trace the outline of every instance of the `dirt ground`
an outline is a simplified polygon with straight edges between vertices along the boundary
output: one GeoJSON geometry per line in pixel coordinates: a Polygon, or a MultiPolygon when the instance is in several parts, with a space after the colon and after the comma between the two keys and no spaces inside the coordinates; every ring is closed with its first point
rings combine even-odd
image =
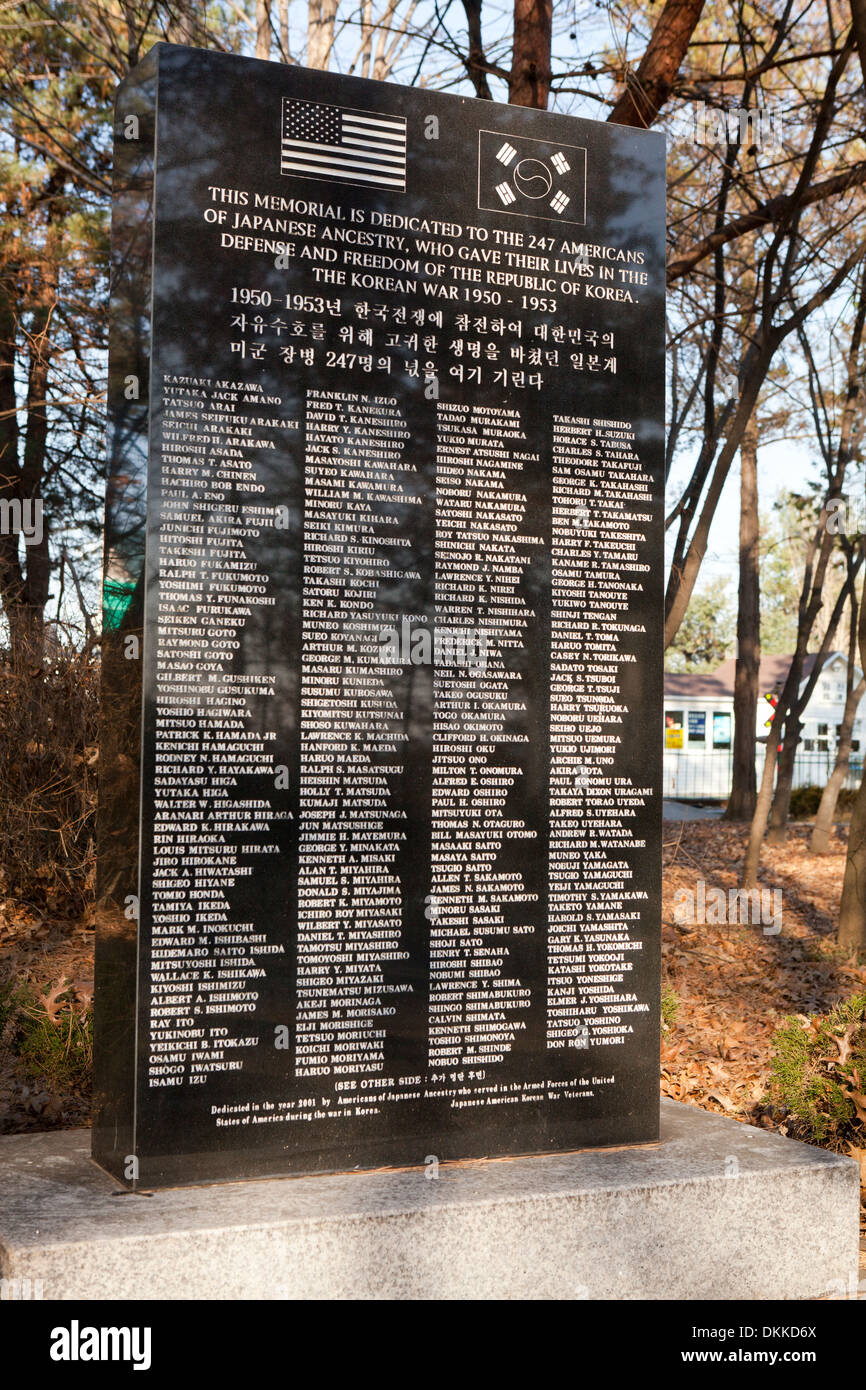
{"type": "Polygon", "coordinates": [[[695,893],[698,879],[727,893],[737,886],[745,849],[746,828],[714,821],[665,823],[663,862],[663,984],[674,991],[679,1005],[672,1025],[662,1041],[662,1092],[674,1098],[775,1128],[773,1119],[758,1106],[766,1092],[772,1034],[787,1015],[823,1013],[866,985],[866,967],[854,967],[841,956],[834,941],[845,860],[848,827],[837,826],[828,855],[816,858],[807,852],[811,826],[792,825],[786,845],[763,850],[760,880],[764,890],[781,890],[781,930],[775,933],[775,921],[753,925],[698,925],[675,921],[679,890],[695,893]]]}
{"type": "MultiPolygon", "coordinates": [[[[763,848],[760,878],[762,889],[781,891],[781,899],[767,900],[767,906],[781,905],[781,930],[775,931],[776,920],[753,925],[695,924],[680,920],[689,901],[682,892],[696,894],[698,880],[705,880],[705,900],[712,886],[727,892],[737,886],[747,839],[746,827],[709,821],[665,822],[663,860],[663,987],[674,992],[677,1007],[672,1023],[663,1036],[661,1050],[661,1090],[666,1096],[786,1134],[785,1118],[766,1103],[773,1033],[787,1015],[824,1013],[852,994],[866,988],[866,966],[852,966],[834,944],[847,844],[847,825],[837,825],[827,856],[815,857],[808,852],[811,825],[791,825],[785,846],[763,848]]],[[[864,1173],[861,1231],[866,1259],[866,1177],[864,1173]]]]}

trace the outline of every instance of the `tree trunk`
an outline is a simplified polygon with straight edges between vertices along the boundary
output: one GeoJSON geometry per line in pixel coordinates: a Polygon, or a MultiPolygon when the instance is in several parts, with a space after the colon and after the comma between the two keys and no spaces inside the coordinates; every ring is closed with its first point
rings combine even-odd
{"type": "Polygon", "coordinates": [[[141,34],[136,25],[136,7],[132,0],[123,0],[123,7],[126,29],[126,56],[129,69],[133,67],[139,62],[141,34]]]}
{"type": "Polygon", "coordinates": [[[791,709],[786,717],[782,749],[779,759],[775,793],[767,833],[767,843],[776,845],[785,844],[796,754],[803,726],[799,719],[796,709],[791,709]]]}
{"type": "Polygon", "coordinates": [[[761,782],[757,797],[741,879],[741,888],[748,889],[756,887],[761,847],[772,800],[779,734],[775,718],[768,735],[761,782]]]}
{"type": "Polygon", "coordinates": [[[852,26],[854,31],[863,78],[863,86],[866,91],[866,0],[850,0],[850,4],[852,19],[852,26]]]}
{"type": "Polygon", "coordinates": [[[308,21],[308,50],[307,65],[313,69],[327,70],[333,45],[336,18],[339,0],[309,0],[308,21]]]}
{"type": "MultiPolygon", "coordinates": [[[[790,333],[798,330],[807,317],[830,298],[852,270],[866,259],[866,246],[859,242],[824,285],[792,312],[782,324],[773,327],[772,319],[776,309],[789,294],[790,256],[786,258],[782,279],[763,310],[761,327],[750,335],[751,341],[742,363],[740,378],[741,395],[735,414],[726,427],[725,441],[716,461],[698,521],[681,565],[671,570],[665,602],[664,648],[673,642],[684,617],[706,549],[709,532],[733,457],[737,450],[776,350],[790,333]]],[[[841,54],[825,90],[822,105],[831,95],[832,81],[843,71],[847,48],[841,54]]],[[[787,226],[798,214],[799,204],[792,204],[786,223],[776,227],[775,238],[781,240],[787,226]]],[[[841,488],[843,467],[835,485],[841,488]]],[[[765,278],[765,302],[768,298],[769,286],[765,278]]],[[[804,187],[805,168],[801,173],[800,185],[804,187]]],[[[771,273],[765,262],[764,277],[771,273]]]]}
{"type": "Polygon", "coordinates": [[[509,103],[520,106],[547,109],[551,76],[552,0],[515,0],[513,17],[514,35],[509,92],[509,103]]]}
{"type": "MultiPolygon", "coordinates": [[[[803,683],[803,671],[806,645],[820,607],[824,580],[826,554],[821,554],[812,580],[812,564],[808,563],[801,598],[797,645],[774,716],[774,727],[779,730],[784,722],[784,733],[781,770],[777,782],[772,812],[769,842],[776,844],[785,843],[795,758],[803,726],[799,718],[809,702],[829,651],[843,609],[850,596],[853,603],[855,579],[863,560],[862,555],[849,555],[848,577],[837,596],[809,677],[803,683]]],[[[824,551],[826,534],[819,548],[824,551]]]]}
{"type": "Polygon", "coordinates": [[[259,59],[267,60],[270,56],[271,36],[270,13],[270,0],[256,0],[255,12],[256,20],[256,39],[255,56],[259,59]]]}
{"type": "MultiPolygon", "coordinates": [[[[22,497],[33,502],[40,500],[45,478],[48,437],[47,400],[52,353],[51,324],[56,306],[57,272],[46,267],[40,305],[33,315],[28,336],[29,350],[26,423],[22,453],[21,484],[22,497]]],[[[26,546],[27,559],[24,598],[28,611],[24,623],[29,629],[28,648],[35,662],[41,661],[44,635],[44,611],[48,601],[51,577],[48,522],[43,514],[39,536],[26,546]]]]}
{"type": "Polygon", "coordinates": [[[607,119],[611,122],[647,129],[654,122],[667,99],[704,6],[704,0],[668,0],[654,28],[647,48],[635,73],[626,72],[625,89],[607,119]]]}
{"type": "Polygon", "coordinates": [[[759,547],[757,460],[757,416],[754,412],[742,438],[740,449],[741,466],[739,580],[737,633],[737,655],[734,690],[733,786],[724,818],[731,820],[752,820],[757,800],[756,749],[756,732],[760,659],[759,547]]]}
{"type": "Polygon", "coordinates": [[[664,643],[666,649],[674,641],[686,612],[706,550],[710,529],[733,459],[740,447],[744,432],[752,416],[772,358],[772,349],[753,344],[747,351],[744,361],[740,399],[733,417],[729,422],[724,442],[716,460],[697,523],[687,549],[681,570],[677,574],[671,573],[666,599],[664,643]]]}
{"type": "Polygon", "coordinates": [[[866,693],[866,677],[862,677],[857,686],[848,693],[837,749],[834,767],[821,798],[810,842],[810,852],[818,855],[827,854],[829,847],[829,839],[835,814],[838,797],[848,772],[854,720],[860,703],[866,693]]]}
{"type": "MultiPolygon", "coordinates": [[[[43,302],[35,312],[27,337],[29,356],[27,371],[26,424],[23,434],[23,462],[19,464],[18,453],[21,448],[21,433],[15,426],[14,366],[16,349],[14,308],[0,291],[0,409],[12,411],[0,430],[0,496],[23,508],[39,501],[43,480],[47,439],[46,401],[51,353],[48,334],[55,303],[56,279],[49,275],[43,288],[43,302]]],[[[41,529],[25,547],[21,533],[12,528],[0,537],[0,598],[9,625],[11,662],[16,671],[42,663],[45,607],[48,597],[51,567],[47,525],[43,515],[41,529]],[[26,555],[26,571],[22,561],[22,546],[26,555]]]]}
{"type": "Polygon", "coordinates": [[[488,61],[483,46],[481,23],[482,0],[462,0],[467,19],[468,53],[464,61],[467,73],[474,86],[476,96],[480,99],[493,100],[487,74],[488,61]]]}
{"type": "Polygon", "coordinates": [[[51,570],[47,523],[44,513],[42,494],[45,480],[48,435],[47,400],[53,346],[50,334],[58,295],[59,258],[51,252],[52,227],[58,215],[65,176],[56,169],[51,172],[43,191],[48,206],[46,243],[42,261],[36,265],[38,292],[26,330],[20,326],[21,306],[10,297],[11,275],[0,285],[0,498],[21,509],[20,518],[0,539],[0,599],[9,625],[11,661],[16,670],[42,665],[44,637],[44,611],[48,598],[51,570]],[[17,406],[15,384],[16,353],[21,374],[26,354],[26,421],[23,430],[16,427],[17,406]]]}
{"type": "Polygon", "coordinates": [[[866,950],[866,774],[864,774],[853,810],[849,830],[849,839],[839,918],[838,943],[851,953],[858,955],[866,950]]]}
{"type": "MultiPolygon", "coordinates": [[[[0,501],[20,505],[21,497],[19,460],[19,439],[15,377],[17,320],[10,289],[14,272],[10,267],[5,283],[0,279],[0,501]]],[[[5,613],[11,624],[11,611],[20,599],[23,583],[19,551],[19,537],[10,529],[5,533],[0,529],[0,595],[5,613]]]]}
{"type": "MultiPolygon", "coordinates": [[[[838,941],[845,949],[857,955],[866,950],[866,762],[864,762],[864,772],[850,822],[848,847],[839,916],[838,941]]],[[[866,598],[861,598],[858,632],[861,671],[866,671],[866,598]]]]}

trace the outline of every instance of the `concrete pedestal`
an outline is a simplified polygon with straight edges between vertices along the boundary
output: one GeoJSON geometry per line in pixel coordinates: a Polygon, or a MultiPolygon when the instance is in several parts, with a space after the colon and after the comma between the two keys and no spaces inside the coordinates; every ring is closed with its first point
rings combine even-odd
{"type": "Polygon", "coordinates": [[[662,1101],[662,1142],[647,1147],[445,1165],[433,1181],[421,1169],[260,1181],[166,1190],[150,1196],[124,1194],[89,1159],[89,1133],[81,1130],[0,1138],[0,1272],[6,1297],[36,1292],[46,1299],[439,1299],[802,1299],[845,1288],[858,1269],[858,1170],[853,1161],[688,1106],[662,1101]]]}

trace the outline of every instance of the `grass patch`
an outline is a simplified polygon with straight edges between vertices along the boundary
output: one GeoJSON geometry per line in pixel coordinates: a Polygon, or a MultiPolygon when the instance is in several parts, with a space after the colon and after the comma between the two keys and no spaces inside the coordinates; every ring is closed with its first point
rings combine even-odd
{"type": "Polygon", "coordinates": [[[680,1002],[674,990],[668,986],[662,988],[661,999],[661,1011],[662,1033],[666,1033],[674,1027],[677,1014],[680,1006],[680,1002]]]}
{"type": "Polygon", "coordinates": [[[71,996],[53,991],[47,996],[37,995],[26,985],[0,991],[0,1034],[3,1044],[17,1059],[24,1074],[29,1081],[40,1084],[53,1095],[64,1095],[70,1092],[85,1092],[90,1088],[93,1050],[93,1029],[92,1008],[76,1009],[71,996]]]}
{"type": "Polygon", "coordinates": [[[843,1151],[866,1145],[866,997],[866,992],[854,995],[825,1015],[788,1017],[774,1035],[769,1100],[787,1110],[786,1128],[795,1137],[826,1147],[843,1151]]]}

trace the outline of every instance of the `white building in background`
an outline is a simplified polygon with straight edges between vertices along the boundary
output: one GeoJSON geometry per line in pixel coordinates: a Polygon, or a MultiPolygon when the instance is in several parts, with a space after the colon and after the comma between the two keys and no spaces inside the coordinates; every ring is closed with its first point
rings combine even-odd
{"type": "MultiPolygon", "coordinates": [[[[731,657],[710,674],[664,674],[664,796],[682,799],[726,800],[730,792],[732,775],[733,707],[735,660],[731,657]]],[[[845,709],[847,657],[836,651],[826,661],[802,716],[803,730],[794,768],[794,786],[825,785],[834,764],[839,732],[845,709]]],[[[760,664],[759,699],[756,726],[756,761],[759,779],[763,764],[768,721],[774,710],[765,696],[780,694],[792,660],[790,655],[763,657],[760,664]]],[[[866,730],[866,696],[855,716],[847,785],[858,786],[862,772],[866,730]]],[[[801,691],[814,668],[815,656],[806,656],[801,691]]],[[[855,682],[860,680],[861,671],[855,667],[855,682]]]]}

